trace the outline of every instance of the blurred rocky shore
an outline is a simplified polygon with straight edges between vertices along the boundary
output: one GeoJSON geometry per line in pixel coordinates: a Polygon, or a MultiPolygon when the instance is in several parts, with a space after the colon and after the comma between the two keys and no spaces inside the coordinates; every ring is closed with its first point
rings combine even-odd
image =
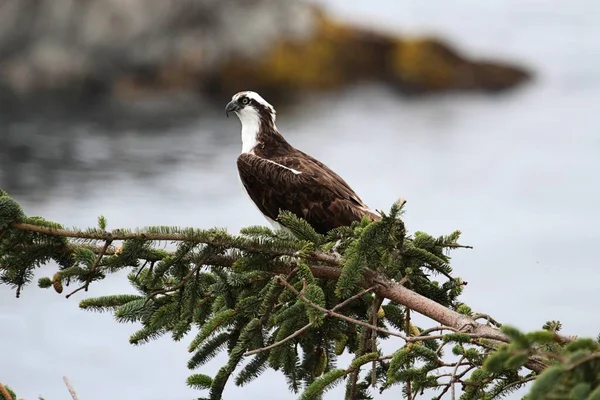
{"type": "Polygon", "coordinates": [[[0,90],[22,100],[49,93],[73,94],[77,97],[108,97],[126,101],[184,91],[220,100],[241,89],[252,89],[281,100],[300,91],[331,90],[359,82],[372,81],[389,85],[404,93],[428,93],[448,91],[498,91],[517,86],[530,78],[531,74],[525,67],[494,60],[467,58],[460,50],[438,38],[408,38],[339,22],[315,5],[303,1],[259,0],[4,0],[0,2],[0,90]]]}

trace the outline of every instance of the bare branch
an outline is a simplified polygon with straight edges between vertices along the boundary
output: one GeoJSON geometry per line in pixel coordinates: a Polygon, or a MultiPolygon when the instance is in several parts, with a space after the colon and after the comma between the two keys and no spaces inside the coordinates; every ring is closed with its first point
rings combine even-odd
{"type": "MultiPolygon", "coordinates": [[[[411,336],[411,331],[410,327],[411,323],[410,314],[411,309],[407,307],[405,313],[405,331],[407,336],[411,336]]],[[[410,377],[409,376],[406,380],[406,390],[407,400],[412,400],[412,382],[410,377]]]]}
{"type": "MultiPolygon", "coordinates": [[[[373,326],[377,326],[378,320],[378,311],[382,304],[384,299],[377,295],[375,295],[372,302],[371,311],[371,323],[373,326]]],[[[371,352],[377,352],[377,334],[375,330],[371,328],[370,334],[371,348],[371,352]]],[[[376,361],[372,361],[371,380],[371,386],[375,388],[377,383],[376,370],[376,361]]]]}
{"type": "Polygon", "coordinates": [[[451,387],[451,392],[452,400],[456,400],[455,383],[456,382],[458,369],[462,361],[464,360],[465,356],[463,355],[458,361],[452,372],[451,377],[450,383],[451,387]]]}
{"type": "MultiPolygon", "coordinates": [[[[470,371],[477,366],[469,363],[456,363],[455,367],[462,366],[469,366],[467,368],[457,375],[456,374],[444,374],[438,376],[448,376],[452,377],[454,375],[454,378],[448,382],[442,385],[439,385],[445,387],[439,395],[432,399],[435,400],[441,400],[451,387],[454,382],[462,382],[462,378],[470,371]]],[[[446,366],[453,366],[452,364],[450,365],[443,365],[446,366]]]]}
{"type": "Polygon", "coordinates": [[[477,313],[472,316],[473,320],[477,321],[477,320],[481,319],[485,319],[488,323],[489,324],[498,327],[500,327],[502,324],[497,321],[489,315],[487,314],[481,313],[477,313]]]}
{"type": "Polygon", "coordinates": [[[1,393],[3,397],[8,400],[15,400],[2,383],[0,383],[0,395],[1,393]]]}
{"type": "Polygon", "coordinates": [[[331,311],[337,311],[342,308],[344,307],[351,302],[374,290],[376,286],[372,286],[372,287],[366,289],[347,299],[335,306],[334,307],[331,311]]]}
{"type": "Polygon", "coordinates": [[[453,248],[458,248],[473,249],[473,246],[467,245],[462,245],[454,243],[445,243],[447,244],[443,244],[442,247],[453,248]]]}
{"type": "Polygon", "coordinates": [[[63,379],[71,396],[73,400],[78,400],[78,397],[67,376],[63,376],[63,379]]]}

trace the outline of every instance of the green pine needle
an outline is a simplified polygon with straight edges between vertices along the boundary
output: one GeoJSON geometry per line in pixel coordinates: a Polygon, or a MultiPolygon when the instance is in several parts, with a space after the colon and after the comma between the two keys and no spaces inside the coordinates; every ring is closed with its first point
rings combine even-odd
{"type": "Polygon", "coordinates": [[[196,350],[198,346],[212,334],[218,330],[223,329],[227,326],[232,323],[236,315],[236,311],[232,309],[227,309],[215,315],[208,321],[203,325],[200,331],[190,344],[188,349],[190,352],[196,350]]]}
{"type": "Polygon", "coordinates": [[[203,374],[193,374],[187,378],[187,385],[195,389],[210,389],[212,382],[213,381],[211,377],[203,374]]]}
{"type": "Polygon", "coordinates": [[[299,398],[299,400],[313,400],[319,398],[320,395],[326,391],[332,388],[336,385],[340,383],[342,379],[347,373],[344,369],[335,369],[325,373],[325,374],[318,378],[311,384],[307,387],[299,398]]]}
{"type": "Polygon", "coordinates": [[[135,301],[141,301],[146,299],[143,296],[126,294],[124,295],[114,295],[98,297],[94,298],[90,298],[80,301],[79,306],[81,308],[87,310],[99,312],[113,311],[122,306],[128,303],[135,301]]]}

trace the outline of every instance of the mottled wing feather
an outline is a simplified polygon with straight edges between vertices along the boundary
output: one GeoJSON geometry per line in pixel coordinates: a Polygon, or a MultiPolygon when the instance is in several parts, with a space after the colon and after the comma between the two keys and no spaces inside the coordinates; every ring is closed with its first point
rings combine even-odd
{"type": "Polygon", "coordinates": [[[253,154],[245,153],[239,156],[237,162],[239,174],[242,182],[249,195],[261,212],[273,220],[277,218],[280,209],[289,211],[305,219],[320,233],[325,233],[333,228],[350,224],[354,221],[360,220],[365,215],[369,215],[376,220],[380,217],[367,208],[345,181],[322,163],[303,153],[296,151],[290,155],[275,157],[269,160],[253,154]]]}

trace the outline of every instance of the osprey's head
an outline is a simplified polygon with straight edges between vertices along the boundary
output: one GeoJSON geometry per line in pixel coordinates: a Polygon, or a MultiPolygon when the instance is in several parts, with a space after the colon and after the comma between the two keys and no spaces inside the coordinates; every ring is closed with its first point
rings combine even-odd
{"type": "Polygon", "coordinates": [[[258,122],[266,123],[270,125],[274,125],[276,116],[276,113],[273,107],[257,93],[252,91],[244,91],[238,93],[233,96],[231,101],[226,105],[226,115],[228,116],[229,112],[234,112],[238,117],[243,125],[248,124],[255,124],[258,122]]]}
{"type": "Polygon", "coordinates": [[[282,136],[278,133],[275,123],[276,114],[274,109],[269,103],[256,93],[251,91],[243,91],[234,95],[226,107],[226,114],[228,117],[229,112],[234,112],[240,120],[242,127],[241,131],[242,145],[242,153],[252,153],[258,144],[262,144],[263,149],[267,142],[277,141],[277,146],[285,145],[285,141],[282,136]]]}

